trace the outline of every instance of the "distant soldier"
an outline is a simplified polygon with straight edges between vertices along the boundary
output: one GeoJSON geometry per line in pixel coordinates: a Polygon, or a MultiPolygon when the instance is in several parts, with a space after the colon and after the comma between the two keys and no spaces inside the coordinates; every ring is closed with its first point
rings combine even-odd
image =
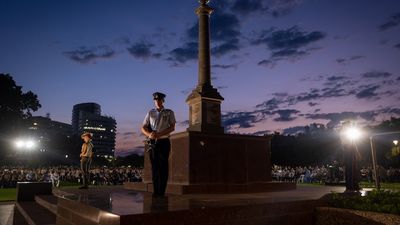
{"type": "Polygon", "coordinates": [[[156,108],[149,111],[144,120],[141,130],[144,135],[149,138],[149,142],[147,148],[151,148],[149,152],[152,166],[152,178],[154,190],[153,195],[156,196],[164,196],[166,189],[168,178],[168,168],[169,170],[168,162],[170,150],[170,142],[169,137],[170,133],[174,131],[176,122],[173,110],[164,108],[164,102],[166,95],[157,91],[153,95],[154,104],[156,108]]]}
{"type": "Polygon", "coordinates": [[[88,189],[88,188],[90,177],[89,171],[92,160],[93,154],[93,145],[91,140],[92,138],[92,134],[90,133],[83,133],[81,137],[84,141],[81,151],[80,156],[81,160],[80,161],[81,165],[82,177],[83,185],[78,189],[88,189]]]}

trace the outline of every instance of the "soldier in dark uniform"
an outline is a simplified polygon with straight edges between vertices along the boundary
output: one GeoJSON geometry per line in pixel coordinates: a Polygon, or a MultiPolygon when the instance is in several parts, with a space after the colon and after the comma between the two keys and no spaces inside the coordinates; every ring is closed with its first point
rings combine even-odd
{"type": "Polygon", "coordinates": [[[153,194],[155,196],[164,196],[167,184],[168,178],[168,162],[170,150],[170,142],[169,137],[170,133],[174,131],[176,122],[174,114],[172,110],[164,108],[164,102],[166,95],[159,92],[154,92],[153,97],[154,103],[156,108],[149,111],[144,119],[143,124],[141,130],[144,135],[149,138],[152,147],[150,151],[150,159],[152,166],[152,178],[154,191],[153,194]]]}

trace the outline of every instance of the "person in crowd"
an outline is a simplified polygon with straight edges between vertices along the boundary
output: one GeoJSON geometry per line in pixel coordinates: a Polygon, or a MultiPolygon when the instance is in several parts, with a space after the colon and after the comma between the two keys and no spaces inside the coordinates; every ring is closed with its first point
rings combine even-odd
{"type": "Polygon", "coordinates": [[[60,181],[60,177],[57,171],[53,171],[53,169],[50,174],[50,176],[53,188],[54,187],[59,187],[60,181]]]}

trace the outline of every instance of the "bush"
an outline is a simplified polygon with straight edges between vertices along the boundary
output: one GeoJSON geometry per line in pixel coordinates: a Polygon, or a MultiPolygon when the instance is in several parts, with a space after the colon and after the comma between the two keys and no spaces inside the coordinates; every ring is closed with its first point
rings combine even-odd
{"type": "Polygon", "coordinates": [[[352,209],[366,211],[371,211],[375,212],[395,214],[400,215],[400,192],[386,191],[380,191],[372,190],[374,191],[368,192],[366,196],[345,196],[337,193],[333,194],[328,204],[333,207],[342,208],[352,209]]]}

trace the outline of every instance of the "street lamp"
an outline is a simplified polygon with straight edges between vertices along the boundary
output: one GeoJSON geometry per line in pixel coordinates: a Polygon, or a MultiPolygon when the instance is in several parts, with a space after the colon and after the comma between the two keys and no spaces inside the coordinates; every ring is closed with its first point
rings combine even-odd
{"type": "MultiPolygon", "coordinates": [[[[375,174],[375,186],[377,190],[380,190],[380,180],[379,176],[378,171],[377,159],[376,152],[374,144],[374,137],[379,136],[390,135],[395,134],[399,134],[400,132],[400,131],[392,131],[394,132],[390,132],[376,133],[371,135],[370,138],[371,153],[372,157],[374,174],[375,174]]],[[[398,143],[398,140],[394,140],[393,143],[394,143],[396,147],[398,143]]]]}
{"type": "Polygon", "coordinates": [[[362,135],[360,130],[355,127],[350,127],[344,130],[345,134],[345,135],[347,138],[349,140],[353,142],[359,139],[362,135]]]}
{"type": "Polygon", "coordinates": [[[400,154],[400,150],[398,144],[398,140],[393,140],[394,147],[392,149],[392,155],[395,156],[399,156],[400,154]]]}
{"type": "Polygon", "coordinates": [[[342,146],[344,151],[345,170],[346,186],[346,192],[359,192],[359,186],[358,182],[359,180],[357,174],[357,159],[358,151],[357,147],[356,142],[362,135],[361,130],[354,126],[350,121],[343,122],[343,129],[341,133],[342,146]]]}

